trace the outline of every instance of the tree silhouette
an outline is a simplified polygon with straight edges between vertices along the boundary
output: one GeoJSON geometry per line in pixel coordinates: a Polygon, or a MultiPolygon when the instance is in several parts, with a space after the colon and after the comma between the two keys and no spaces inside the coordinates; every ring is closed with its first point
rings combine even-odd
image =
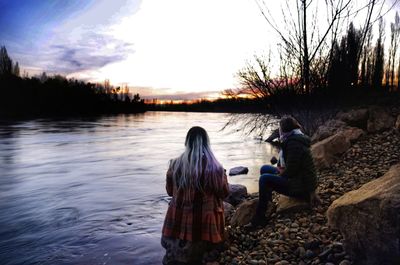
{"type": "Polygon", "coordinates": [[[379,22],[378,38],[376,44],[374,52],[374,56],[373,79],[373,86],[376,90],[382,87],[382,83],[384,72],[384,26],[385,28],[384,22],[382,17],[379,22]]]}
{"type": "Polygon", "coordinates": [[[16,76],[20,76],[20,70],[18,62],[17,61],[15,65],[14,65],[12,73],[16,76]]]}
{"type": "MultiPolygon", "coordinates": [[[[120,86],[115,89],[108,80],[104,84],[98,84],[88,83],[73,79],[68,79],[60,75],[49,76],[44,72],[38,77],[20,77],[20,71],[18,62],[14,66],[5,48],[1,46],[0,53],[0,88],[7,88],[0,91],[0,117],[7,116],[15,117],[24,116],[59,116],[82,115],[93,115],[115,113],[132,113],[143,112],[146,110],[144,102],[137,93],[132,101],[127,93],[122,95],[120,86]]],[[[126,88],[122,92],[127,92],[126,88]]]]}
{"type": "Polygon", "coordinates": [[[8,54],[5,46],[1,46],[0,51],[0,75],[8,75],[12,74],[12,61],[8,54]]]}

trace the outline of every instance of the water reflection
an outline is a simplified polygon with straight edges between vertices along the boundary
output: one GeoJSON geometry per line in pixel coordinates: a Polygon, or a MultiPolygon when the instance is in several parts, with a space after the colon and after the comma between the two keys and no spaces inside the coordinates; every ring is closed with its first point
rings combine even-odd
{"type": "Polygon", "coordinates": [[[272,147],[253,138],[220,130],[227,120],[226,114],[150,112],[142,115],[122,115],[88,119],[51,120],[43,119],[12,123],[0,123],[0,259],[3,264],[158,264],[163,253],[159,244],[161,227],[168,199],[164,189],[165,174],[169,159],[176,157],[183,151],[183,144],[187,130],[194,125],[202,126],[209,132],[212,147],[218,159],[227,169],[241,165],[249,167],[249,175],[230,177],[229,182],[245,184],[250,191],[256,191],[259,166],[266,163],[275,152],[272,147]]]}

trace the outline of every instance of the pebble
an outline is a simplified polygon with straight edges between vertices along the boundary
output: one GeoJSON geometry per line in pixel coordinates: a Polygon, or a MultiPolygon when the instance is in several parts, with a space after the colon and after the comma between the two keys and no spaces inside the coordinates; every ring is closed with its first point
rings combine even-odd
{"type": "Polygon", "coordinates": [[[236,247],[232,246],[231,248],[230,246],[230,250],[234,252],[238,252],[239,251],[236,247]]]}
{"type": "Polygon", "coordinates": [[[277,265],[288,265],[291,263],[287,262],[289,261],[284,260],[280,261],[274,264],[277,265]]]}
{"type": "Polygon", "coordinates": [[[307,251],[306,249],[305,258],[306,258],[310,259],[314,257],[315,255],[316,254],[312,251],[308,249],[307,251]]]}
{"type": "Polygon", "coordinates": [[[340,262],[339,265],[351,265],[351,262],[347,260],[344,260],[340,262]]]}

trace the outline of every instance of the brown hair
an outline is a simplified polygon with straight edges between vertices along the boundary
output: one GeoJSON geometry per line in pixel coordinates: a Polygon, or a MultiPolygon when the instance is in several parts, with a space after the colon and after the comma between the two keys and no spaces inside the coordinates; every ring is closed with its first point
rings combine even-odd
{"type": "Polygon", "coordinates": [[[283,116],[280,121],[279,124],[281,131],[285,133],[289,132],[295,129],[301,129],[301,126],[298,121],[291,116],[283,116]]]}

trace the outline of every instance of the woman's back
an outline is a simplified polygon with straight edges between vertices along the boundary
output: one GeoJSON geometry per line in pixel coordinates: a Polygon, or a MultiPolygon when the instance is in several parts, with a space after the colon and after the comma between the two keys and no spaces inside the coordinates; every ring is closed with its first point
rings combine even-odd
{"type": "Polygon", "coordinates": [[[223,240],[224,223],[223,198],[227,196],[228,192],[227,178],[224,170],[220,163],[217,161],[210,148],[208,135],[204,129],[200,127],[193,127],[188,132],[185,143],[185,150],[183,154],[170,162],[169,168],[167,172],[166,187],[167,192],[172,198],[166,216],[163,229],[163,236],[178,238],[182,240],[195,241],[200,241],[202,240],[217,243],[223,240]]]}

